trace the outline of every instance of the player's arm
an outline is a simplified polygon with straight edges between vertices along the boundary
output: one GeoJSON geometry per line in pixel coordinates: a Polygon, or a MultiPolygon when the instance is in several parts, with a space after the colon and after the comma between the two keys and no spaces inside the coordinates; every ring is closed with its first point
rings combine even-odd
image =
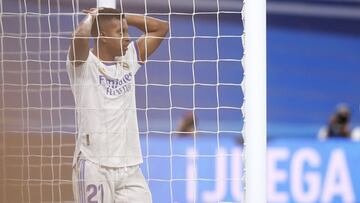
{"type": "Polygon", "coordinates": [[[136,41],[138,48],[141,62],[145,62],[148,57],[157,49],[167,34],[169,30],[169,26],[168,22],[164,21],[154,18],[145,16],[137,15],[132,15],[126,14],[126,18],[128,25],[133,26],[143,31],[145,33],[136,41]]]}
{"type": "Polygon", "coordinates": [[[87,13],[87,15],[81,22],[76,29],[72,35],[72,40],[69,51],[69,58],[72,63],[76,66],[80,65],[85,62],[88,57],[89,53],[89,39],[91,36],[91,30],[93,22],[95,18],[94,14],[98,11],[96,10],[98,9],[93,8],[89,9],[83,10],[84,13],[87,13]]]}

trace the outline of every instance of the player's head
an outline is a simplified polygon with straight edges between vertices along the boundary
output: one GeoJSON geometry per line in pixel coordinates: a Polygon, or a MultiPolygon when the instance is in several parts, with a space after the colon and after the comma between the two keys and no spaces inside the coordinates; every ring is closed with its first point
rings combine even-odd
{"type": "Polygon", "coordinates": [[[348,123],[350,119],[351,114],[350,111],[349,107],[346,104],[342,103],[338,105],[337,104],[336,113],[335,111],[336,119],[337,121],[342,124],[348,123]]]}
{"type": "Polygon", "coordinates": [[[98,10],[98,14],[93,23],[91,33],[94,38],[95,36],[95,42],[99,46],[101,46],[97,48],[105,49],[116,56],[123,55],[126,53],[127,47],[130,42],[130,38],[128,32],[128,27],[127,22],[124,15],[119,11],[115,9],[109,8],[101,8],[98,10]]]}

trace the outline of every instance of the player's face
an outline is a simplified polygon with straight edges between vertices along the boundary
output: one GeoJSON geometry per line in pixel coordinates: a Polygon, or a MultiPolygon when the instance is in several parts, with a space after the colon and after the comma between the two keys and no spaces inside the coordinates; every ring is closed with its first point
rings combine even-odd
{"type": "Polygon", "coordinates": [[[126,54],[127,48],[130,42],[130,37],[128,33],[128,27],[127,23],[125,19],[121,21],[117,19],[113,19],[111,23],[108,24],[108,28],[107,30],[108,32],[106,34],[108,38],[106,43],[111,52],[115,54],[116,55],[121,56],[126,54]]]}

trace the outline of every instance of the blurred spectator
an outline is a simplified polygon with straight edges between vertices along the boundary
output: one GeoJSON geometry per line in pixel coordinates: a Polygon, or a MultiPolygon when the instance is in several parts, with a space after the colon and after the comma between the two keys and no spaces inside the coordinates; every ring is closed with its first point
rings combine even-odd
{"type": "Polygon", "coordinates": [[[336,109],[336,110],[330,118],[329,122],[327,126],[320,129],[318,135],[319,139],[325,139],[334,137],[351,138],[351,131],[350,126],[351,114],[350,110],[346,104],[339,104],[336,109]]]}
{"type": "Polygon", "coordinates": [[[178,135],[183,136],[188,136],[190,135],[195,136],[195,126],[197,122],[195,115],[191,112],[187,112],[189,113],[186,113],[180,122],[177,130],[178,134],[178,135]]]}

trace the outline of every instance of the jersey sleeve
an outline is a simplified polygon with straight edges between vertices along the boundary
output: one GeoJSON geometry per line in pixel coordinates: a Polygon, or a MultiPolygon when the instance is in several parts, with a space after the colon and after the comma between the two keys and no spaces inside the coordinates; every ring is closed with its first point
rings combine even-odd
{"type": "Polygon", "coordinates": [[[139,51],[136,41],[134,41],[129,44],[128,51],[130,51],[131,52],[130,57],[131,55],[131,59],[133,62],[133,73],[136,74],[136,73],[139,69],[139,68],[145,63],[141,62],[140,58],[139,51]]]}
{"type": "Polygon", "coordinates": [[[89,55],[86,61],[80,65],[76,66],[71,62],[69,58],[69,53],[67,56],[66,65],[67,73],[68,73],[71,84],[74,84],[77,79],[85,77],[85,73],[86,69],[85,67],[88,62],[90,57],[90,52],[89,55]]]}

